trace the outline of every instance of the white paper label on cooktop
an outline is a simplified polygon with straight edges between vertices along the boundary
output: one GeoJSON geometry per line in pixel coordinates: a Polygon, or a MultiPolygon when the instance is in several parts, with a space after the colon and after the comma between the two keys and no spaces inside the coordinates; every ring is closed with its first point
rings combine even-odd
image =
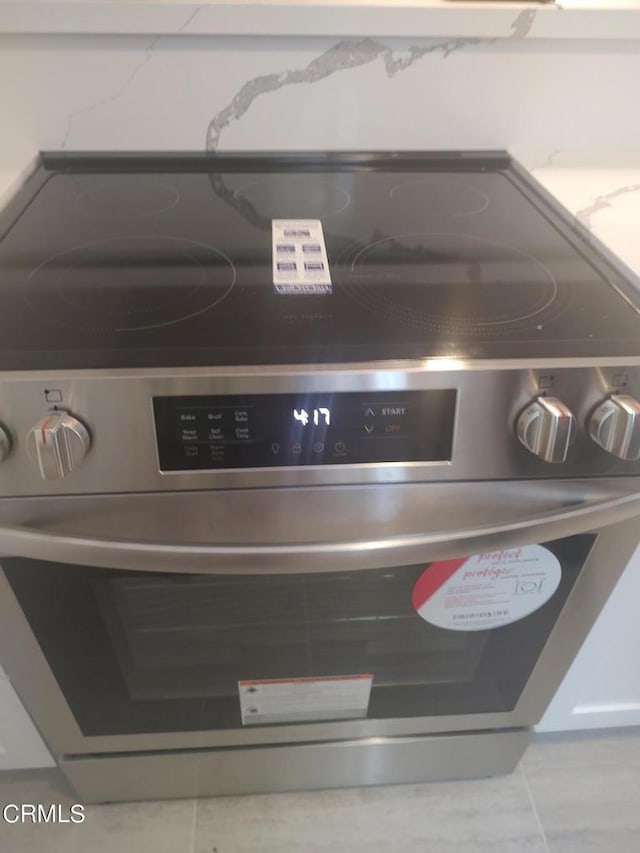
{"type": "Polygon", "coordinates": [[[275,290],[278,294],[291,295],[310,295],[331,293],[332,285],[321,220],[278,220],[272,220],[272,256],[273,282],[275,290]]]}
{"type": "Polygon", "coordinates": [[[437,627],[461,631],[476,631],[490,629],[513,623],[531,614],[547,602],[557,589],[561,578],[561,566],[554,554],[545,547],[538,545],[529,545],[523,547],[486,552],[460,559],[435,562],[426,569],[415,584],[412,597],[414,607],[420,617],[437,627]]]}
{"type": "Polygon", "coordinates": [[[238,687],[243,725],[361,718],[367,716],[369,700],[373,676],[369,673],[356,675],[264,680],[238,681],[238,687]]]}

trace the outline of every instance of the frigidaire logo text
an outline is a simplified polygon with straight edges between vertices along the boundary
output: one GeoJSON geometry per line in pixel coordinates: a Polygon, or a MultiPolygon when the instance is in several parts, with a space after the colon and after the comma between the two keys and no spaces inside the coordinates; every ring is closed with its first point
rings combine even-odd
{"type": "Polygon", "coordinates": [[[70,806],[64,806],[60,804],[18,804],[10,803],[3,806],[2,811],[2,818],[4,822],[11,824],[40,823],[77,824],[85,821],[84,805],[74,804],[70,806]]]}

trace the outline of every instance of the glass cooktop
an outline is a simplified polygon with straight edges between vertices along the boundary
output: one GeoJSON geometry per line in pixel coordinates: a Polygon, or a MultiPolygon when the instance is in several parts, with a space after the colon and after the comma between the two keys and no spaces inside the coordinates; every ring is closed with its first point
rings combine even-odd
{"type": "Polygon", "coordinates": [[[136,156],[44,155],[41,166],[3,219],[0,247],[0,369],[79,368],[348,362],[433,357],[506,358],[631,355],[640,353],[640,315],[628,300],[634,288],[563,219],[552,203],[542,197],[506,155],[218,156],[136,156]]]}

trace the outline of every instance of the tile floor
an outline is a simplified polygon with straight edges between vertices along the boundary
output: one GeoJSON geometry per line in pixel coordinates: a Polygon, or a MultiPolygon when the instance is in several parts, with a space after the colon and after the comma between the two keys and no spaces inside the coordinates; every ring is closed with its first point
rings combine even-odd
{"type": "MultiPolygon", "coordinates": [[[[610,732],[539,736],[527,752],[518,770],[511,776],[472,781],[289,794],[88,806],[83,825],[10,825],[0,822],[0,853],[202,853],[383,853],[407,850],[413,853],[484,853],[640,853],[640,728],[610,732]]],[[[55,771],[0,772],[0,803],[74,803],[75,797],[55,771]]]]}

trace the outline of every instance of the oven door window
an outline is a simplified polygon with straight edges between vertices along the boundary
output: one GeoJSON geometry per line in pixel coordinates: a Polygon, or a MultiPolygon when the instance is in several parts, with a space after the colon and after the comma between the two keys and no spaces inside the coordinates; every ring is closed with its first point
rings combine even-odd
{"type": "MultiPolygon", "coordinates": [[[[2,559],[2,567],[83,734],[92,735],[237,729],[248,722],[240,707],[239,682],[277,680],[292,684],[348,676],[371,676],[371,689],[359,716],[375,719],[502,712],[513,710],[596,539],[590,533],[543,544],[560,566],[553,593],[525,616],[519,598],[514,618],[496,627],[467,629],[464,620],[453,629],[446,603],[418,612],[416,590],[423,594],[426,564],[354,572],[259,576],[160,574],[127,572],[14,558],[2,559]]],[[[286,689],[277,701],[286,719],[286,689]]],[[[526,597],[528,589],[522,586],[517,594],[526,597]]]]}

